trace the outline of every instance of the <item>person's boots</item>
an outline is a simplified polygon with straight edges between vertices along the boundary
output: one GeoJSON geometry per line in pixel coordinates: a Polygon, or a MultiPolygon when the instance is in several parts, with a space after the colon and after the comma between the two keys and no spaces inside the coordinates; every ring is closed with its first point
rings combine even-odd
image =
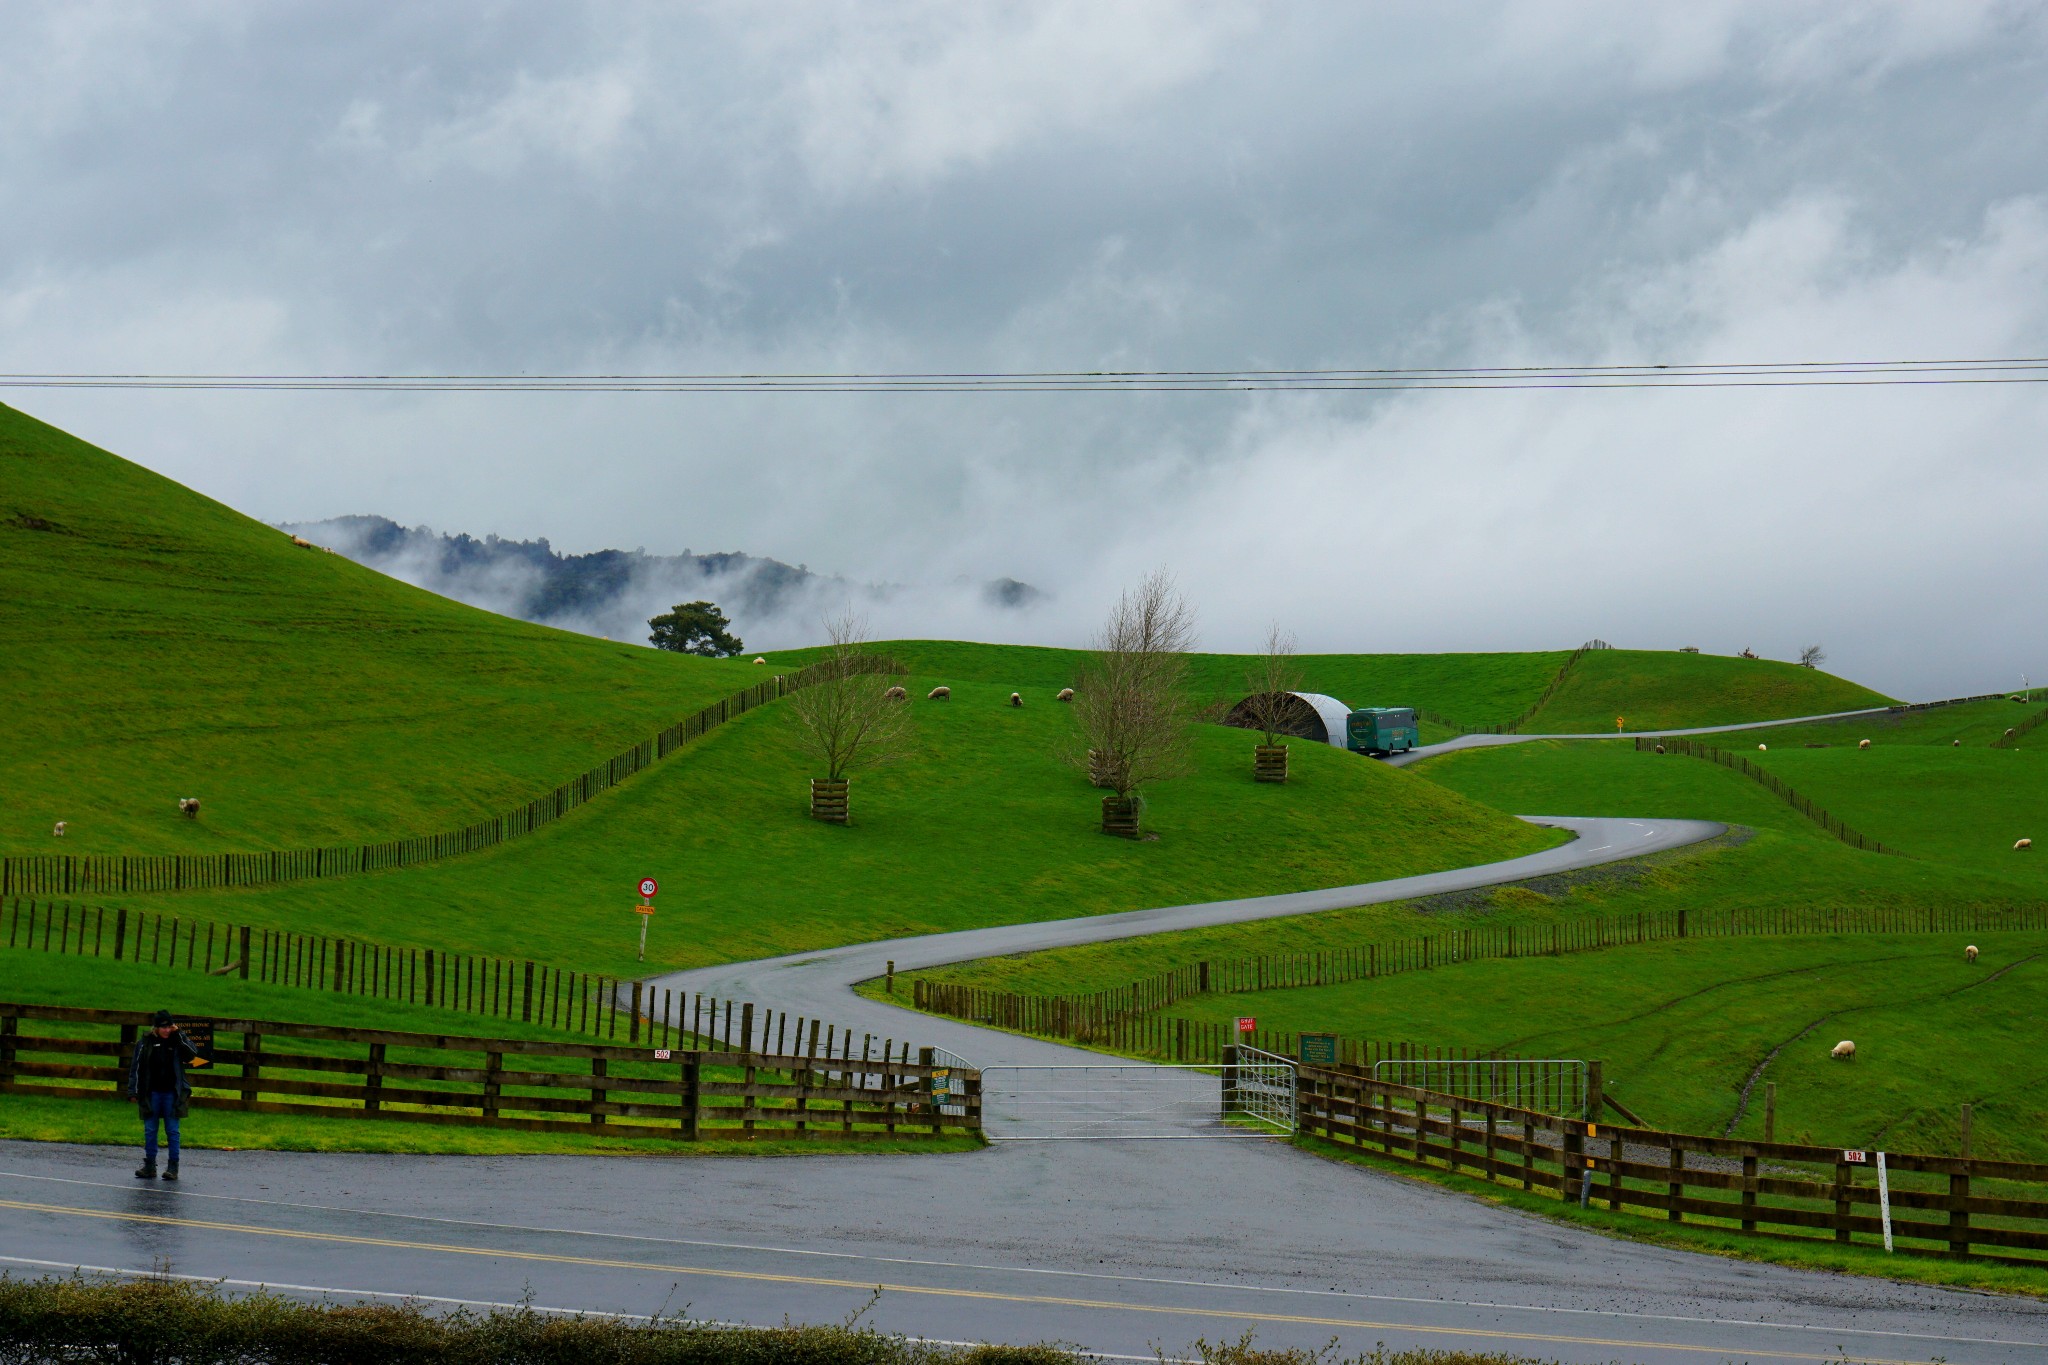
{"type": "Polygon", "coordinates": [[[166,1167],[162,1175],[161,1179],[165,1181],[178,1181],[178,1165],[176,1161],[172,1161],[166,1167]]]}
{"type": "Polygon", "coordinates": [[[134,1172],[134,1176],[139,1179],[155,1179],[157,1174],[154,1161],[146,1159],[142,1165],[134,1172]]]}

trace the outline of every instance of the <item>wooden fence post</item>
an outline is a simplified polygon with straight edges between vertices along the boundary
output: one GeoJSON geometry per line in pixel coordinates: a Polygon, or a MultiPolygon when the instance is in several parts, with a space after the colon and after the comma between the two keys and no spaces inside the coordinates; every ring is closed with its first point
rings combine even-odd
{"type": "Polygon", "coordinates": [[[386,1046],[383,1042],[372,1042],[369,1047],[364,1086],[364,1108],[366,1112],[378,1112],[381,1106],[381,1093],[386,1046]]]}
{"type": "Polygon", "coordinates": [[[246,981],[250,979],[251,965],[252,927],[244,924],[239,930],[239,978],[246,981]]]}
{"type": "MultiPolygon", "coordinates": [[[[527,960],[524,964],[521,1016],[522,1023],[532,1023],[533,992],[536,964],[531,960],[527,960]]],[[[636,1020],[639,988],[636,982],[635,994],[636,1002],[636,1020]]]]}
{"type": "Polygon", "coordinates": [[[243,1035],[243,1058],[240,1077],[240,1105],[245,1110],[253,1110],[257,1103],[260,1084],[262,1036],[260,1032],[245,1031],[243,1035]]]}
{"type": "MultiPolygon", "coordinates": [[[[1949,1180],[1948,1217],[1948,1243],[1951,1254],[1961,1256],[1969,1255],[1970,1235],[1970,1217],[1968,1206],[1971,1184],[1968,1164],[1964,1168],[1951,1174],[1949,1180]]],[[[1972,1105],[1964,1102],[1959,1112],[1959,1144],[1961,1156],[1966,1164],[1972,1159],[1972,1105]]]]}
{"type": "Polygon", "coordinates": [[[601,1085],[602,1080],[608,1075],[608,1062],[606,1058],[600,1056],[591,1058],[591,1068],[592,1082],[589,1094],[590,1111],[589,1119],[592,1126],[604,1126],[607,1117],[601,1112],[601,1107],[606,1101],[607,1092],[601,1085]]]}
{"type": "MultiPolygon", "coordinates": [[[[124,906],[117,908],[117,919],[114,952],[115,961],[122,961],[128,920],[128,909],[124,906]]],[[[17,906],[17,919],[20,912],[17,906]]]]}
{"type": "Polygon", "coordinates": [[[483,1118],[494,1119],[498,1117],[500,1101],[500,1086],[499,1075],[503,1069],[503,1055],[501,1051],[491,1050],[486,1052],[486,1064],[481,1107],[483,1118]]]}
{"type": "Polygon", "coordinates": [[[16,1037],[18,1025],[17,1017],[11,1013],[0,1018],[0,1089],[7,1086],[13,1082],[16,1037]]]}
{"type": "MultiPolygon", "coordinates": [[[[642,1011],[644,982],[636,980],[632,983],[631,1000],[631,1019],[629,1025],[629,1043],[637,1044],[639,1037],[640,1020],[642,1011]]],[[[532,967],[528,964],[529,980],[532,967]]]]}
{"type": "Polygon", "coordinates": [[[689,1052],[684,1054],[681,1070],[682,1085],[680,1126],[682,1140],[699,1141],[700,1069],[700,1053],[689,1052]]]}

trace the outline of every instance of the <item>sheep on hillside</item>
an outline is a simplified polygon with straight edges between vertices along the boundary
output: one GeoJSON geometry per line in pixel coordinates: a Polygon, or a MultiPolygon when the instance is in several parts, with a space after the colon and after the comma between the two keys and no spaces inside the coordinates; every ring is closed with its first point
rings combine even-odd
{"type": "Polygon", "coordinates": [[[1653,747],[1656,754],[1662,755],[1666,753],[1665,745],[1659,744],[1653,747]]]}
{"type": "Polygon", "coordinates": [[[60,820],[55,823],[53,830],[53,836],[59,838],[66,837],[67,821],[60,820]]]}
{"type": "Polygon", "coordinates": [[[1972,964],[1976,962],[1979,956],[1979,950],[1977,946],[1973,945],[1966,946],[1965,953],[1966,962],[1972,964]]]}
{"type": "Polygon", "coordinates": [[[187,819],[197,819],[200,813],[201,803],[199,798],[179,798],[178,803],[178,809],[187,819]]]}
{"type": "Polygon", "coordinates": [[[759,665],[765,665],[766,663],[765,657],[757,656],[753,661],[754,664],[759,665]]]}
{"type": "Polygon", "coordinates": [[[1013,707],[1022,707],[1023,701],[1019,693],[1013,692],[1010,696],[1009,704],[1013,707]]]}
{"type": "Polygon", "coordinates": [[[950,696],[950,687],[942,685],[933,688],[928,695],[928,700],[937,701],[947,700],[950,696]]]}
{"type": "Polygon", "coordinates": [[[300,536],[294,535],[291,538],[291,542],[295,547],[302,548],[313,548],[312,542],[300,536]]]}
{"type": "Polygon", "coordinates": [[[1768,746],[1764,743],[1759,743],[1757,747],[1759,751],[1768,751],[1768,746]]]}
{"type": "Polygon", "coordinates": [[[1952,747],[1960,747],[1961,742],[1959,738],[1952,740],[1952,747]]]}
{"type": "Polygon", "coordinates": [[[885,699],[892,700],[907,700],[907,693],[904,687],[898,685],[889,687],[884,694],[885,699]]]}
{"type": "Polygon", "coordinates": [[[1871,741],[1867,738],[1859,740],[1858,749],[1867,749],[1871,747],[1871,741]]]}
{"type": "Polygon", "coordinates": [[[2016,727],[2009,727],[2004,731],[2004,736],[2008,738],[2014,737],[2016,734],[2016,727]]]}
{"type": "Polygon", "coordinates": [[[2030,850],[2032,846],[2032,841],[2030,837],[2018,839],[2014,846],[2015,851],[2019,851],[2030,850]]]}
{"type": "Polygon", "coordinates": [[[1075,694],[1074,688],[1069,687],[1061,690],[1056,696],[1056,701],[1069,703],[1073,701],[1075,694]]]}
{"type": "Polygon", "coordinates": [[[1856,1053],[1856,1044],[1850,1040],[1842,1040],[1836,1044],[1829,1054],[1831,1058],[1839,1060],[1853,1061],[1856,1053]]]}

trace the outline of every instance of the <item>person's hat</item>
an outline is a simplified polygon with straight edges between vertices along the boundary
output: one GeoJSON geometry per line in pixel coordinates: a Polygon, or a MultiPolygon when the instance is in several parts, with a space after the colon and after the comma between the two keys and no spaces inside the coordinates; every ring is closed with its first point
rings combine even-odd
{"type": "Polygon", "coordinates": [[[160,1009],[155,1014],[152,1026],[159,1028],[174,1026],[174,1019],[169,1011],[160,1009]]]}

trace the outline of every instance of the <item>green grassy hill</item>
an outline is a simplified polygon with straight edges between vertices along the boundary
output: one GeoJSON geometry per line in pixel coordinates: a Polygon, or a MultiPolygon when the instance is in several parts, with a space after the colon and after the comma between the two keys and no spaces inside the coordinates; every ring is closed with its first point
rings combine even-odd
{"type": "MultiPolygon", "coordinates": [[[[900,935],[1338,885],[1507,857],[1546,846],[1558,837],[1408,774],[1322,745],[1298,743],[1285,787],[1250,780],[1252,737],[1237,729],[1198,727],[1195,775],[1150,789],[1145,821],[1156,842],[1107,839],[1098,832],[1101,794],[1055,755],[1071,734],[1073,711],[1050,701],[1012,709],[1006,686],[956,682],[950,702],[915,702],[919,747],[905,763],[854,778],[851,829],[807,819],[808,760],[782,707],[765,708],[714,731],[681,755],[524,840],[476,855],[399,872],[246,891],[100,899],[288,928],[346,922],[352,933],[388,942],[500,952],[630,974],[636,921],[629,908],[632,882],[650,874],[664,885],[649,947],[650,966],[691,966],[900,935]]],[[[906,679],[920,696],[932,679],[906,679]]]]}
{"type": "Polygon", "coordinates": [[[1893,699],[1824,672],[1780,662],[1683,653],[1615,649],[1587,651],[1555,694],[1521,728],[1526,734],[1614,732],[1616,717],[1624,718],[1629,731],[1718,725],[1822,714],[1886,705],[1893,699]]]}
{"type": "Polygon", "coordinates": [[[1959,1105],[1973,1103],[1977,1154],[2024,1161],[2048,1160],[2048,1062],[2037,1053],[2038,1020],[2048,1005],[2048,934],[2013,931],[1976,934],[1712,939],[1635,945],[1569,956],[1480,961],[1350,985],[1199,998],[1170,1013],[1214,1022],[1254,1013],[1263,1029],[1322,1029],[1355,1038],[1411,1039],[1520,1056],[1602,1058],[1611,1090],[1655,1127],[1705,1134],[1762,1135],[1762,1081],[1777,1084],[1778,1137],[1792,1142],[1954,1152],[1959,1105]],[[1854,1064],[1832,1061],[1828,1050],[1843,1037],[1858,1043],[1854,1064]],[[1974,967],[1964,962],[1963,943],[1975,942],[1986,954],[1974,967]],[[1501,1010],[1502,1000],[1542,1002],[1541,1009],[1501,1010]],[[1745,1106],[1742,1093],[1753,1074],[1759,1083],[1745,1106]]]}
{"type": "MultiPolygon", "coordinates": [[[[1414,706],[1472,726],[1510,721],[1536,700],[1569,656],[1568,650],[1518,653],[1300,655],[1297,661],[1306,690],[1327,693],[1355,706],[1414,706]]],[[[878,646],[921,674],[944,680],[984,682],[1019,690],[1054,691],[1074,683],[1087,658],[1082,650],[952,641],[900,640],[878,646]]],[[[1256,659],[1247,655],[1197,654],[1190,657],[1190,680],[1202,705],[1229,704],[1246,695],[1246,676],[1256,659]]]]}
{"type": "Polygon", "coordinates": [[[484,613],[394,581],[334,555],[294,547],[288,537],[173,482],[0,405],[0,757],[0,852],[206,852],[388,837],[452,827],[520,803],[766,672],[743,662],[704,660],[596,640],[484,613]],[[202,820],[179,819],[177,798],[200,797],[202,820]],[[70,827],[61,846],[50,835],[59,819],[70,827]]]}

